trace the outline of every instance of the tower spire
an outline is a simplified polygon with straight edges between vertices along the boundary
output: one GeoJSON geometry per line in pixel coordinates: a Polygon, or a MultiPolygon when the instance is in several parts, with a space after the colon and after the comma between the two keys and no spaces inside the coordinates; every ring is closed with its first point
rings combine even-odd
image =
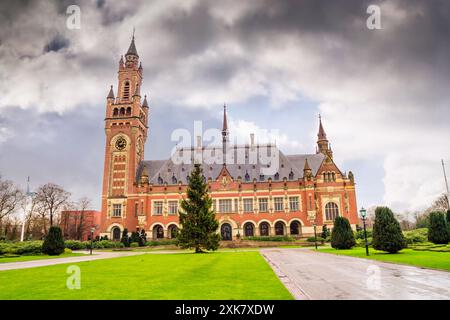
{"type": "Polygon", "coordinates": [[[228,137],[228,125],[227,121],[226,104],[224,103],[223,119],[222,138],[223,156],[223,165],[226,166],[226,156],[228,137]]]}
{"type": "Polygon", "coordinates": [[[130,45],[126,54],[126,56],[133,55],[139,57],[139,56],[136,49],[135,42],[135,37],[134,35],[135,31],[133,27],[133,30],[132,39],[130,45]]]}
{"type": "Polygon", "coordinates": [[[327,154],[329,150],[329,145],[328,141],[327,136],[323,127],[321,114],[319,114],[319,125],[318,138],[317,143],[318,149],[316,152],[316,153],[320,153],[327,154]]]}

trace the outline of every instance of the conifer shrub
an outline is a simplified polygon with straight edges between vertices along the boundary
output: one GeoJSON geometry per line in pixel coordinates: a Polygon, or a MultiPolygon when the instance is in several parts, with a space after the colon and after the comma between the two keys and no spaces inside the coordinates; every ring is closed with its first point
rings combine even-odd
{"type": "Polygon", "coordinates": [[[375,221],[373,229],[373,240],[372,245],[374,249],[384,251],[391,253],[396,253],[406,247],[406,241],[401,230],[399,223],[394,216],[393,212],[387,207],[377,207],[375,211],[375,221]]]}
{"type": "Polygon", "coordinates": [[[445,213],[441,212],[430,212],[430,225],[428,231],[428,240],[436,244],[447,244],[449,239],[445,213]]]}
{"type": "Polygon", "coordinates": [[[353,231],[347,218],[339,216],[334,220],[334,224],[331,235],[331,246],[336,249],[351,249],[356,244],[353,231]]]}
{"type": "Polygon", "coordinates": [[[61,228],[56,226],[51,226],[48,233],[44,240],[42,247],[42,252],[49,255],[53,256],[55,255],[59,255],[64,252],[65,246],[64,247],[64,242],[61,230],[61,228]]]}

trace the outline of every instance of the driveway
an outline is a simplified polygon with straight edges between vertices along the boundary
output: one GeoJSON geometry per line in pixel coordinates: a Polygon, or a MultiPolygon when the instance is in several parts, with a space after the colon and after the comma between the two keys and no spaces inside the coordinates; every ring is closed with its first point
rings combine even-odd
{"type": "Polygon", "coordinates": [[[261,253],[271,266],[280,279],[297,300],[316,299],[321,300],[334,299],[338,300],[353,299],[360,300],[383,299],[395,300],[400,299],[450,299],[450,272],[432,270],[365,259],[322,253],[306,249],[262,249],[261,253]]]}

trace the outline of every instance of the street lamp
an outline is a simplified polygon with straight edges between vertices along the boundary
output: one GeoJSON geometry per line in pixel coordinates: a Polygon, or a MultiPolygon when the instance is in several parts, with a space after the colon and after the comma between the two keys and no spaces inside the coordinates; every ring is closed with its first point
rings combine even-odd
{"type": "Polygon", "coordinates": [[[366,256],[369,256],[369,252],[367,236],[366,229],[366,215],[367,213],[366,208],[365,210],[363,206],[360,210],[360,215],[362,219],[363,223],[364,234],[365,244],[366,252],[366,256]]]}
{"type": "Polygon", "coordinates": [[[313,224],[314,230],[315,246],[316,251],[318,249],[317,242],[317,238],[316,227],[317,227],[316,223],[313,224]]]}
{"type": "Polygon", "coordinates": [[[91,230],[91,240],[90,251],[90,255],[92,255],[93,243],[93,239],[95,228],[96,227],[92,227],[91,230]]]}

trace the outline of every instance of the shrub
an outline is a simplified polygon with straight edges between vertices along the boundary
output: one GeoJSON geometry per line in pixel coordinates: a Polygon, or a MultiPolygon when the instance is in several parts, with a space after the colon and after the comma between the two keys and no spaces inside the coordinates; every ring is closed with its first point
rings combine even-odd
{"type": "Polygon", "coordinates": [[[72,252],[72,250],[67,248],[64,249],[64,254],[71,254],[72,252]]]}
{"type": "Polygon", "coordinates": [[[336,249],[349,249],[356,245],[354,235],[349,222],[347,218],[337,216],[334,222],[334,225],[331,236],[331,246],[336,249]]]}
{"type": "Polygon", "coordinates": [[[248,237],[244,237],[241,239],[245,240],[258,241],[277,241],[282,242],[287,241],[285,242],[291,241],[295,241],[295,239],[291,237],[287,236],[252,236],[248,237]]]}
{"type": "MultiPolygon", "coordinates": [[[[365,247],[365,239],[356,239],[356,246],[359,247],[365,247]]],[[[373,238],[372,237],[368,237],[367,240],[369,246],[371,246],[373,241],[373,238]]]]}
{"type": "Polygon", "coordinates": [[[130,247],[136,248],[134,247],[139,247],[139,243],[137,242],[131,242],[130,247]]]}
{"type": "Polygon", "coordinates": [[[138,243],[139,241],[140,236],[138,232],[133,232],[132,231],[131,236],[129,240],[130,243],[134,243],[132,242],[138,243]]]}
{"type": "MultiPolygon", "coordinates": [[[[355,239],[364,239],[364,230],[362,229],[360,230],[355,232],[355,239]]],[[[368,238],[373,236],[373,231],[368,229],[366,229],[366,233],[368,238]]]]}
{"type": "Polygon", "coordinates": [[[428,240],[436,244],[448,244],[448,232],[446,222],[446,218],[443,212],[430,212],[430,226],[428,230],[428,240]]]}
{"type": "Polygon", "coordinates": [[[139,237],[139,246],[145,246],[147,237],[147,235],[144,229],[142,229],[140,234],[139,237]]]}
{"type": "Polygon", "coordinates": [[[424,243],[428,241],[428,229],[426,228],[419,228],[421,229],[417,229],[406,231],[404,231],[403,234],[406,240],[407,244],[424,243]]]}
{"type": "MultiPolygon", "coordinates": [[[[309,237],[307,238],[307,242],[309,242],[313,243],[317,240],[316,239],[314,236],[309,237]]],[[[322,245],[325,241],[326,240],[322,237],[318,236],[317,239],[318,244],[319,243],[322,243],[322,245]]]]}
{"type": "Polygon", "coordinates": [[[49,230],[48,234],[45,238],[44,242],[42,246],[42,252],[49,255],[59,255],[64,252],[64,241],[62,235],[61,229],[60,228],[56,226],[52,226],[49,230]]]}
{"type": "Polygon", "coordinates": [[[321,237],[325,239],[329,236],[331,235],[330,232],[330,231],[327,226],[328,225],[323,225],[322,230],[321,237]]]}
{"type": "Polygon", "coordinates": [[[0,243],[0,255],[12,254],[13,255],[38,255],[42,254],[42,241],[26,241],[24,242],[4,242],[0,243]]]}
{"type": "Polygon", "coordinates": [[[406,247],[406,241],[401,230],[400,226],[398,222],[395,218],[393,212],[387,207],[377,207],[375,211],[375,221],[373,229],[373,248],[378,250],[385,251],[392,253],[396,253],[402,249],[406,247]]]}
{"type": "Polygon", "coordinates": [[[65,248],[67,248],[73,250],[79,250],[86,249],[86,243],[76,240],[66,240],[65,243],[65,248]]]}

